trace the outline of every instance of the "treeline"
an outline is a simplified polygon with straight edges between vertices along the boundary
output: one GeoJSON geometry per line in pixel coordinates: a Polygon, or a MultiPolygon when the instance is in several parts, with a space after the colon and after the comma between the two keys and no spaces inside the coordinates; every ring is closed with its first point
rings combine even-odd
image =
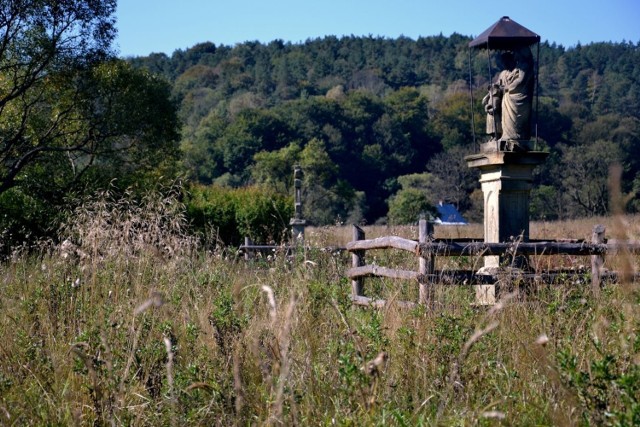
{"type": "MultiPolygon", "coordinates": [[[[60,227],[90,196],[108,191],[115,200],[144,198],[149,192],[179,188],[193,229],[230,245],[246,234],[262,241],[280,240],[291,216],[292,170],[296,163],[304,168],[304,216],[314,224],[386,221],[405,224],[431,212],[439,200],[454,202],[472,221],[482,216],[482,198],[475,173],[467,168],[464,159],[485,137],[480,100],[496,67],[485,51],[468,51],[469,38],[461,35],[390,39],[370,37],[327,37],[296,44],[274,41],[269,43],[247,42],[231,47],[206,42],[172,54],[122,59],[114,51],[116,0],[24,1],[10,0],[0,14],[0,190],[0,255],[9,254],[16,246],[42,239],[57,239],[60,227]]],[[[540,46],[540,97],[537,106],[539,146],[552,154],[539,170],[532,205],[532,218],[563,218],[609,212],[609,165],[619,164],[623,167],[622,185],[628,209],[638,210],[640,127],[640,46],[629,43],[601,43],[567,49],[545,43],[540,46]]]]}
{"type": "MultiPolygon", "coordinates": [[[[293,44],[278,40],[265,44],[250,41],[233,47],[204,43],[168,55],[128,58],[133,65],[161,75],[171,82],[183,125],[181,141],[183,170],[191,180],[202,184],[240,187],[252,184],[265,185],[284,193],[290,191],[292,166],[300,163],[306,171],[307,194],[306,217],[321,225],[339,220],[372,222],[386,217],[391,205],[426,194],[431,205],[439,200],[451,201],[475,220],[482,214],[477,179],[461,157],[475,150],[474,142],[483,141],[484,115],[478,104],[490,79],[487,51],[468,51],[469,38],[458,34],[421,38],[329,37],[293,44]],[[475,133],[472,124],[470,77],[473,85],[475,133]]],[[[623,166],[623,192],[640,190],[640,123],[640,45],[629,43],[597,43],[568,49],[544,42],[540,46],[537,134],[540,148],[551,151],[550,159],[539,169],[532,205],[532,217],[554,219],[608,213],[608,167],[616,162],[623,166]]],[[[640,208],[635,198],[629,198],[628,209],[640,208]]],[[[492,57],[490,66],[495,74],[498,70],[492,57]]],[[[411,220],[396,215],[395,221],[411,220]]]]}

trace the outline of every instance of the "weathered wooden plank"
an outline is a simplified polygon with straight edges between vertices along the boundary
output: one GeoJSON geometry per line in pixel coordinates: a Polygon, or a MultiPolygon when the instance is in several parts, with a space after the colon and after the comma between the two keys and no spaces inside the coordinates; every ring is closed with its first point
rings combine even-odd
{"type": "MultiPolygon", "coordinates": [[[[352,253],[352,268],[360,268],[365,265],[365,250],[353,250],[352,253]]],[[[362,277],[352,277],[352,296],[357,297],[363,294],[364,283],[362,277]]],[[[352,234],[353,240],[357,242],[365,239],[365,232],[359,227],[353,224],[352,234]]]]}
{"type": "MultiPolygon", "coordinates": [[[[244,257],[246,261],[250,260],[254,258],[254,254],[253,251],[249,250],[244,252],[244,257]]],[[[245,248],[251,246],[252,246],[253,243],[249,237],[245,237],[244,244],[245,242],[244,246],[245,248]]]]}
{"type": "Polygon", "coordinates": [[[416,241],[402,238],[397,236],[386,236],[373,239],[354,241],[347,243],[346,247],[348,251],[379,249],[388,249],[392,248],[404,250],[415,253],[417,252],[418,244],[416,241]]]}
{"type": "Polygon", "coordinates": [[[504,243],[474,242],[462,243],[443,241],[435,241],[422,244],[419,244],[419,254],[434,253],[441,256],[474,255],[480,255],[484,256],[493,255],[517,254],[524,255],[554,255],[558,254],[575,255],[586,255],[602,254],[613,249],[606,244],[576,243],[554,242],[555,241],[543,242],[526,242],[504,243]]]}
{"type": "Polygon", "coordinates": [[[419,273],[415,271],[399,270],[373,265],[364,265],[366,266],[354,267],[346,272],[347,277],[353,280],[359,278],[376,276],[396,279],[417,280],[419,273]]]}
{"type": "MultiPolygon", "coordinates": [[[[592,276],[592,290],[595,295],[599,295],[600,291],[601,281],[601,275],[602,269],[604,265],[604,254],[595,254],[591,256],[592,276]]],[[[591,244],[602,244],[605,239],[605,227],[602,225],[597,225],[593,228],[591,244]]]]}
{"type": "MultiPolygon", "coordinates": [[[[506,272],[498,275],[491,275],[477,274],[473,271],[455,270],[437,272],[431,275],[419,276],[418,281],[425,280],[431,283],[442,285],[470,285],[479,283],[483,283],[487,284],[510,278],[527,281],[542,282],[549,283],[559,279],[565,280],[570,278],[574,280],[582,279],[586,278],[586,271],[563,270],[546,272],[532,273],[527,272],[523,273],[510,273],[506,272]]],[[[600,276],[601,280],[618,280],[619,274],[615,271],[601,271],[600,276]]],[[[636,280],[640,280],[640,273],[636,273],[633,277],[636,280]]]]}
{"type": "MultiPolygon", "coordinates": [[[[358,305],[369,307],[378,308],[384,308],[388,304],[387,300],[381,299],[375,299],[363,296],[352,296],[351,300],[353,304],[358,305]]],[[[414,303],[406,301],[393,301],[393,304],[398,306],[402,308],[414,308],[418,305],[414,303]]]]}
{"type": "MultiPolygon", "coordinates": [[[[419,256],[419,266],[418,270],[419,276],[419,298],[418,300],[420,304],[427,304],[434,299],[433,286],[425,279],[426,275],[433,274],[435,270],[435,257],[432,253],[419,256]]],[[[432,223],[422,219],[419,222],[419,243],[426,243],[433,240],[434,228],[433,223],[432,223]]]]}
{"type": "MultiPolygon", "coordinates": [[[[416,280],[420,283],[427,283],[431,285],[459,285],[463,286],[477,284],[488,284],[507,279],[515,279],[527,281],[551,282],[557,279],[576,278],[584,278],[587,271],[562,270],[560,271],[533,273],[531,272],[505,272],[495,275],[476,274],[476,271],[462,270],[456,270],[436,271],[432,274],[419,274],[410,271],[394,270],[376,266],[365,266],[353,271],[354,269],[348,270],[346,274],[350,278],[355,277],[370,277],[375,276],[411,280],[416,280]],[[402,275],[398,274],[392,277],[378,273],[391,270],[391,274],[402,272],[402,275]],[[378,274],[374,274],[375,270],[378,274]]],[[[601,272],[601,279],[615,280],[618,276],[617,272],[607,271],[601,272]]],[[[635,278],[640,280],[640,274],[636,274],[635,278]]]]}
{"type": "MultiPolygon", "coordinates": [[[[436,245],[436,255],[455,255],[466,254],[482,251],[484,245],[496,245],[488,248],[499,252],[503,248],[521,247],[528,255],[554,255],[559,253],[569,255],[591,255],[595,253],[618,252],[626,251],[635,254],[640,253],[640,241],[627,241],[610,239],[605,243],[595,246],[591,243],[587,243],[556,241],[530,241],[517,244],[513,243],[488,243],[466,239],[435,239],[431,245],[436,245]],[[456,247],[453,251],[447,252],[452,244],[456,247]],[[557,249],[549,249],[549,245],[557,245],[557,249]],[[536,253],[536,244],[539,249],[536,253]]],[[[237,248],[242,251],[286,251],[293,248],[288,245],[262,245],[244,244],[237,248]]],[[[360,250],[360,245],[367,240],[363,240],[357,245],[350,243],[346,247],[338,246],[331,246],[315,248],[323,252],[334,252],[360,250]]],[[[416,242],[408,240],[414,243],[406,245],[408,250],[415,253],[415,247],[421,246],[416,242]]],[[[373,247],[370,249],[382,249],[379,247],[373,247]]],[[[487,253],[492,256],[495,253],[487,253]]]]}

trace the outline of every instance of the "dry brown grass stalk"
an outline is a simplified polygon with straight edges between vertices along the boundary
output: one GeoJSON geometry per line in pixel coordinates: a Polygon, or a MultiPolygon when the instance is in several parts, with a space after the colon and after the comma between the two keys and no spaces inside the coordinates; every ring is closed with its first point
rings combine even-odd
{"type": "Polygon", "coordinates": [[[235,395],[234,402],[234,407],[237,414],[241,414],[244,406],[243,386],[241,372],[241,358],[242,346],[239,342],[235,347],[233,354],[233,373],[234,395],[235,395]]]}
{"type": "Polygon", "coordinates": [[[88,267],[95,269],[107,259],[120,258],[131,261],[139,260],[143,256],[151,255],[167,260],[188,256],[197,246],[197,240],[187,233],[187,223],[184,214],[184,208],[179,201],[180,188],[169,188],[165,193],[149,191],[142,199],[138,200],[130,193],[126,193],[120,198],[108,191],[103,191],[87,199],[70,215],[67,223],[61,228],[60,235],[63,242],[61,249],[63,256],[73,254],[88,267]]]}
{"type": "Polygon", "coordinates": [[[164,303],[164,299],[160,293],[152,291],[150,297],[134,309],[132,322],[130,330],[131,330],[133,336],[133,340],[130,347],[127,360],[121,379],[118,389],[120,406],[124,406],[125,394],[125,385],[128,380],[129,382],[129,374],[134,361],[135,355],[138,348],[140,338],[142,331],[142,325],[135,326],[135,318],[140,315],[152,307],[161,307],[164,303]]]}
{"type": "Polygon", "coordinates": [[[109,388],[105,391],[101,380],[98,375],[94,366],[94,360],[86,353],[90,348],[88,343],[84,342],[79,342],[71,345],[72,352],[80,359],[87,370],[91,383],[90,392],[96,419],[101,423],[108,421],[111,425],[115,425],[112,402],[113,402],[113,397],[110,393],[109,388]]]}
{"type": "Polygon", "coordinates": [[[268,285],[264,285],[260,288],[266,293],[269,310],[269,314],[272,326],[274,325],[277,319],[277,307],[274,293],[272,288],[268,285]]]}
{"type": "Polygon", "coordinates": [[[295,309],[297,304],[297,296],[292,293],[289,303],[286,308],[280,329],[277,333],[277,338],[279,346],[280,371],[277,382],[275,398],[272,407],[272,415],[270,418],[270,423],[284,424],[283,415],[284,393],[284,389],[289,377],[291,360],[289,356],[290,348],[291,331],[295,309]]]}
{"type": "MultiPolygon", "coordinates": [[[[495,320],[488,324],[488,325],[481,329],[476,330],[472,335],[465,343],[460,354],[459,363],[457,364],[458,370],[462,363],[466,358],[470,350],[474,344],[478,342],[481,338],[491,332],[499,326],[499,321],[495,320]]],[[[454,378],[459,377],[459,372],[458,375],[455,375],[454,378]]],[[[457,382],[459,383],[459,379],[457,382]]]]}
{"type": "Polygon", "coordinates": [[[506,419],[506,415],[502,412],[498,411],[485,411],[480,414],[480,418],[491,419],[502,420],[506,419]]]}
{"type": "Polygon", "coordinates": [[[143,313],[152,307],[160,307],[165,303],[162,296],[159,292],[152,291],[150,297],[142,303],[135,308],[133,313],[135,317],[143,313]]]}
{"type": "Polygon", "coordinates": [[[177,425],[176,418],[177,403],[176,398],[174,391],[174,356],[173,345],[171,337],[164,334],[163,339],[164,344],[167,355],[166,367],[166,371],[168,394],[168,399],[171,409],[172,414],[170,418],[173,425],[177,425]]]}
{"type": "Polygon", "coordinates": [[[366,409],[372,408],[375,405],[379,384],[381,380],[382,371],[383,371],[389,358],[388,354],[386,352],[382,351],[373,359],[364,364],[363,371],[372,378],[368,393],[369,397],[366,403],[366,409]]]}

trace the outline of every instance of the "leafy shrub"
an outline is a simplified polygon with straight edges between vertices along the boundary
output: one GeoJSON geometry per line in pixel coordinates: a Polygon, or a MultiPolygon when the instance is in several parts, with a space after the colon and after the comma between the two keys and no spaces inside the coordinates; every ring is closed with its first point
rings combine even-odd
{"type": "Polygon", "coordinates": [[[594,335],[590,339],[589,348],[583,348],[577,352],[567,347],[559,350],[556,355],[559,373],[565,387],[573,393],[581,410],[581,418],[585,425],[606,425],[625,426],[640,425],[640,366],[637,362],[640,345],[635,333],[628,333],[637,329],[637,322],[628,313],[624,314],[626,306],[608,319],[601,318],[603,340],[594,335]],[[592,350],[590,358],[583,358],[586,350],[592,350]],[[620,344],[625,351],[620,351],[620,344]]]}
{"type": "Polygon", "coordinates": [[[241,243],[243,238],[247,236],[255,242],[265,243],[275,241],[281,241],[287,232],[289,220],[293,215],[293,204],[289,198],[276,193],[267,191],[258,187],[248,187],[235,189],[213,186],[193,186],[186,197],[187,215],[194,229],[203,235],[209,235],[213,232],[217,239],[227,245],[241,243]]]}
{"type": "Polygon", "coordinates": [[[567,387],[576,393],[580,404],[583,410],[582,417],[587,424],[591,422],[598,425],[637,425],[640,420],[640,367],[633,364],[629,365],[626,371],[620,368],[623,363],[613,354],[604,354],[600,357],[590,361],[588,368],[582,370],[578,365],[576,356],[567,351],[560,351],[558,355],[560,372],[567,387]]]}
{"type": "Polygon", "coordinates": [[[388,218],[390,223],[395,225],[410,224],[417,223],[421,216],[427,217],[435,213],[435,209],[428,200],[424,191],[416,189],[410,188],[406,189],[401,189],[397,194],[393,196],[389,202],[389,207],[388,218]]]}

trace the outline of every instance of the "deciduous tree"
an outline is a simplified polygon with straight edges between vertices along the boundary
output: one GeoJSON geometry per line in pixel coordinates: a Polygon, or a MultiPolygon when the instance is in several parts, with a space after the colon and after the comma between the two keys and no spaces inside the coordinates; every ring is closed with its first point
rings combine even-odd
{"type": "Polygon", "coordinates": [[[18,234],[25,236],[37,229],[41,231],[55,224],[53,220],[67,195],[107,186],[116,179],[123,187],[155,181],[161,176],[170,177],[175,174],[175,163],[178,156],[178,124],[175,104],[171,101],[169,84],[115,57],[111,44],[116,32],[114,25],[115,0],[6,0],[0,3],[0,165],[0,210],[11,206],[14,212],[22,211],[24,217],[35,218],[42,224],[28,224],[15,218],[3,220],[0,229],[13,229],[15,224],[22,224],[18,234]]]}
{"type": "Polygon", "coordinates": [[[65,95],[75,96],[74,90],[81,93],[82,89],[74,86],[82,83],[82,75],[94,66],[112,55],[111,43],[116,34],[113,15],[116,5],[116,0],[4,0],[0,6],[0,122],[0,161],[4,167],[0,172],[0,193],[15,185],[20,174],[29,165],[53,153],[85,151],[93,135],[88,135],[82,143],[76,139],[69,144],[66,138],[81,126],[77,108],[55,104],[61,90],[65,95]]]}

